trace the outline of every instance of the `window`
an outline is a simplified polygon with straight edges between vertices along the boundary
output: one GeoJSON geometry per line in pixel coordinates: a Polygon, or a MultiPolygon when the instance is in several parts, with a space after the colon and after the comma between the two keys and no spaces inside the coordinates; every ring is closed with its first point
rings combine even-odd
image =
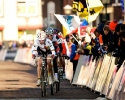
{"type": "Polygon", "coordinates": [[[26,2],[18,2],[17,5],[17,11],[18,15],[25,15],[26,13],[26,2]]]}
{"type": "Polygon", "coordinates": [[[110,14],[108,12],[106,16],[106,14],[101,14],[99,15],[100,19],[100,22],[105,19],[107,20],[110,20],[110,14]],[[106,18],[107,16],[107,19],[106,18]]]}
{"type": "Polygon", "coordinates": [[[47,14],[48,22],[48,26],[54,26],[56,24],[54,15],[55,13],[55,2],[51,1],[50,0],[47,4],[47,14]]]}
{"type": "Polygon", "coordinates": [[[28,13],[31,14],[35,14],[35,6],[33,5],[29,5],[28,8],[28,13]]]}
{"type": "Polygon", "coordinates": [[[4,16],[3,15],[3,0],[0,0],[0,17],[4,16]]]}
{"type": "Polygon", "coordinates": [[[17,3],[17,15],[20,16],[37,16],[38,14],[38,4],[37,0],[18,0],[17,3]]]}

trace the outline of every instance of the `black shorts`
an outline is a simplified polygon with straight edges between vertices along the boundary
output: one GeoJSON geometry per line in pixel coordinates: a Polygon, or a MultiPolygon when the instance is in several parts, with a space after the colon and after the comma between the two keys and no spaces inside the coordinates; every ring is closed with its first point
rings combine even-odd
{"type": "Polygon", "coordinates": [[[53,53],[49,50],[46,51],[46,52],[40,49],[39,45],[37,48],[38,55],[45,55],[48,56],[46,55],[51,54],[53,53]]]}

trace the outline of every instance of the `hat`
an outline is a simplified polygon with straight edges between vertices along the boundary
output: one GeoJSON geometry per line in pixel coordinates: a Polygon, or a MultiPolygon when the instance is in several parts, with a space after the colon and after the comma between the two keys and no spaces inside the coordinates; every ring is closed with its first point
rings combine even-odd
{"type": "Polygon", "coordinates": [[[99,33],[103,33],[103,31],[104,23],[100,23],[97,28],[97,29],[99,33]]]}
{"type": "Polygon", "coordinates": [[[117,24],[115,28],[115,32],[120,32],[120,29],[122,24],[117,24]]]}
{"type": "Polygon", "coordinates": [[[115,31],[116,25],[118,24],[117,21],[113,21],[109,23],[109,27],[111,31],[115,31]]]}

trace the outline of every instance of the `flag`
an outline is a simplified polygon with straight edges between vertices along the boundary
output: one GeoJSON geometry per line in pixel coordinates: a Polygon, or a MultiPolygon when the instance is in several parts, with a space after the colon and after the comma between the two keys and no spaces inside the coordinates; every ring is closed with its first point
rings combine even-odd
{"type": "Polygon", "coordinates": [[[101,11],[103,7],[103,5],[101,1],[99,0],[74,0],[73,3],[72,7],[73,9],[73,10],[77,11],[79,17],[86,19],[89,23],[95,20],[101,11]]]}
{"type": "Polygon", "coordinates": [[[68,33],[72,32],[72,30],[74,30],[79,27],[80,27],[80,20],[78,16],[72,15],[66,15],[54,14],[55,16],[60,22],[63,26],[64,28],[65,26],[65,30],[66,29],[68,33]]]}
{"type": "Polygon", "coordinates": [[[64,26],[62,26],[63,32],[63,36],[65,37],[67,33],[67,31],[64,26]]]}
{"type": "MultiPolygon", "coordinates": [[[[96,27],[83,26],[81,26],[80,29],[79,37],[82,38],[80,37],[85,37],[86,35],[86,33],[91,36],[92,34],[93,36],[95,29],[96,31],[96,27]]],[[[73,30],[70,34],[74,33],[78,33],[78,28],[77,28],[73,30]]]]}
{"type": "Polygon", "coordinates": [[[121,5],[122,9],[123,14],[124,12],[124,0],[120,0],[121,5]]]}
{"type": "Polygon", "coordinates": [[[88,23],[87,20],[84,19],[81,23],[80,26],[86,26],[90,24],[88,23]]]}

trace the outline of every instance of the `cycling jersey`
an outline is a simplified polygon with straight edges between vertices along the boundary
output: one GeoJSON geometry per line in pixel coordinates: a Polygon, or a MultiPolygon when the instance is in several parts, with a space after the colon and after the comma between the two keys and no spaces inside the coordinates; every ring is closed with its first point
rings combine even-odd
{"type": "Polygon", "coordinates": [[[44,52],[50,51],[52,54],[53,55],[55,55],[55,50],[51,40],[46,38],[45,43],[44,44],[40,44],[39,40],[37,38],[36,41],[35,40],[34,45],[32,47],[32,54],[35,54],[36,56],[36,51],[38,51],[38,48],[44,52]]]}
{"type": "Polygon", "coordinates": [[[52,41],[55,48],[56,52],[62,52],[62,41],[60,37],[59,39],[59,36],[55,34],[54,33],[52,41]]]}
{"type": "Polygon", "coordinates": [[[66,55],[66,47],[65,40],[62,35],[58,35],[62,42],[61,45],[62,43],[62,54],[65,55],[66,55]]]}

